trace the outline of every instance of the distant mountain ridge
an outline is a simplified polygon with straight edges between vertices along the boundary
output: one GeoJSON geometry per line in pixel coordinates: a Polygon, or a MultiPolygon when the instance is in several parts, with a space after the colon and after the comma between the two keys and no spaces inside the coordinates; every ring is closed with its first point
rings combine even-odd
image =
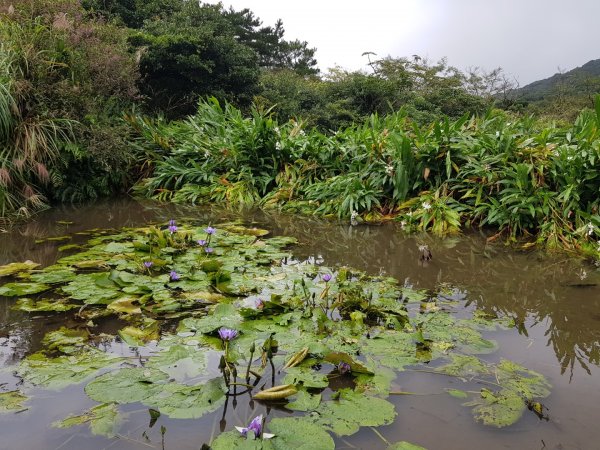
{"type": "Polygon", "coordinates": [[[536,81],[514,91],[522,100],[533,102],[545,100],[558,95],[573,96],[585,96],[592,95],[600,91],[600,59],[594,59],[581,66],[564,73],[557,73],[548,78],[536,81]]]}

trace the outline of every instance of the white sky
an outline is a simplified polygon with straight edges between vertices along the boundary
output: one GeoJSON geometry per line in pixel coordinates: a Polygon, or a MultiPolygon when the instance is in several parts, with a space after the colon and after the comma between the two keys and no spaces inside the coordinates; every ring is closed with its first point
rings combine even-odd
{"type": "Polygon", "coordinates": [[[322,71],[337,64],[349,70],[366,69],[367,59],[360,54],[367,51],[375,52],[379,57],[390,56],[399,57],[417,54],[435,61],[445,56],[449,64],[462,69],[478,65],[489,70],[499,66],[517,78],[521,85],[553,75],[558,68],[570,70],[600,56],[599,40],[600,0],[318,0],[222,0],[225,7],[233,6],[236,11],[247,7],[267,25],[273,25],[278,18],[282,19],[288,40],[298,39],[308,41],[311,47],[317,47],[317,60],[322,71]]]}

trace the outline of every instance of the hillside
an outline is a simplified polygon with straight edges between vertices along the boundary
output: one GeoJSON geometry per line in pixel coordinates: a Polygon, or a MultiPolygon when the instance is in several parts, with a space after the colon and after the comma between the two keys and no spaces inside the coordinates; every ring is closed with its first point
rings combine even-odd
{"type": "Polygon", "coordinates": [[[517,95],[525,101],[534,102],[549,100],[558,96],[579,97],[588,97],[600,91],[600,59],[595,59],[588,62],[582,66],[563,73],[557,73],[550,77],[545,79],[533,82],[515,91],[517,95]]]}

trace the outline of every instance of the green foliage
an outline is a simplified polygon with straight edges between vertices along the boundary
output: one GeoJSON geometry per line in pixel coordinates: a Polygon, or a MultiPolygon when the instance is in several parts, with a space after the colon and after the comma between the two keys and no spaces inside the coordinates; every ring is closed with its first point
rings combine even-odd
{"type": "MultiPolygon", "coordinates": [[[[477,393],[447,388],[449,394],[467,401],[476,419],[497,427],[514,423],[531,404],[535,411],[544,409],[538,401],[550,394],[550,386],[542,375],[511,362],[487,363],[473,355],[495,351],[495,342],[483,338],[480,330],[493,331],[497,324],[476,313],[473,318],[456,319],[451,312],[453,303],[440,295],[431,299],[400,285],[393,278],[373,277],[346,268],[326,283],[319,275],[332,270],[310,263],[281,264],[290,255],[283,249],[293,241],[284,237],[266,238],[264,230],[248,229],[232,224],[215,225],[217,232],[209,235],[213,251],[207,254],[197,241],[207,237],[206,229],[178,223],[176,231],[151,226],[93,238],[77,252],[44,269],[24,268],[42,277],[65,271],[72,275],[67,284],[51,284],[34,305],[24,298],[20,307],[50,311],[54,302],[59,313],[69,305],[82,305],[74,318],[86,321],[100,317],[117,316],[128,324],[114,336],[94,332],[93,326],[53,329],[41,340],[42,350],[24,359],[16,369],[25,387],[59,389],[84,382],[86,395],[102,404],[54,425],[62,427],[89,423],[93,433],[111,436],[117,432],[120,405],[140,403],[173,419],[195,419],[218,410],[233,396],[250,394],[255,401],[268,404],[276,401],[298,415],[287,418],[271,418],[264,425],[275,437],[244,438],[237,432],[225,432],[213,442],[213,448],[334,448],[331,434],[348,437],[363,428],[391,425],[397,413],[389,400],[397,373],[434,360],[449,359],[447,365],[436,364],[436,371],[461,381],[482,383],[492,388],[477,393]],[[138,358],[116,356],[112,345],[95,348],[110,341],[138,347],[138,358]],[[230,340],[220,337],[220,328],[236,329],[237,334],[230,340]],[[416,309],[407,299],[429,305],[416,309]],[[171,270],[179,273],[179,281],[168,276],[171,270]],[[148,267],[140,262],[161,261],[148,267]],[[74,270],[82,265],[95,271],[74,270]]],[[[13,290],[29,281],[7,282],[13,290]]]]}
{"type": "Polygon", "coordinates": [[[5,413],[18,411],[24,409],[23,403],[27,401],[28,397],[22,394],[20,390],[14,390],[0,393],[0,414],[5,414],[5,413]]]}
{"type": "Polygon", "coordinates": [[[251,116],[246,118],[234,106],[211,99],[200,103],[197,114],[186,121],[168,124],[162,121],[152,122],[140,117],[129,118],[140,134],[138,144],[147,149],[147,158],[159,157],[152,175],[137,185],[136,192],[165,201],[204,203],[220,202],[239,207],[261,206],[291,212],[343,218],[359,215],[368,222],[396,218],[406,231],[429,231],[441,235],[457,233],[465,226],[492,227],[514,242],[524,238],[527,245],[538,242],[550,250],[567,248],[593,256],[598,254],[600,177],[594,168],[600,157],[598,146],[600,131],[597,115],[590,111],[582,113],[571,127],[544,124],[530,118],[518,119],[494,110],[479,118],[465,115],[454,121],[446,119],[418,127],[403,111],[380,117],[373,114],[366,123],[339,130],[333,135],[325,135],[314,128],[306,130],[301,122],[278,123],[268,110],[253,109],[251,116]]]}
{"type": "Polygon", "coordinates": [[[115,404],[101,404],[91,408],[87,411],[80,415],[67,417],[61,421],[58,421],[52,424],[55,428],[67,428],[78,425],[88,424],[93,435],[99,435],[111,438],[115,436],[118,425],[120,421],[118,410],[115,404]]]}
{"type": "Polygon", "coordinates": [[[127,185],[130,155],[125,149],[125,138],[129,131],[118,118],[122,110],[131,105],[137,94],[135,84],[138,77],[133,56],[128,53],[124,30],[86,16],[78,1],[19,0],[11,2],[12,13],[2,16],[0,23],[0,143],[0,218],[24,217],[46,206],[50,200],[77,201],[109,194],[127,185]]]}

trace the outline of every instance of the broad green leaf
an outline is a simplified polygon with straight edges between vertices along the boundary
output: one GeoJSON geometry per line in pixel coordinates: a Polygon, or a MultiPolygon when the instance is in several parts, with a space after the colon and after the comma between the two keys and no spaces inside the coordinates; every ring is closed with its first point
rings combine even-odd
{"type": "Polygon", "coordinates": [[[6,265],[0,266],[0,278],[17,274],[21,272],[29,271],[36,268],[40,266],[40,264],[35,263],[31,261],[26,261],[22,263],[11,263],[6,265]]]}
{"type": "Polygon", "coordinates": [[[329,382],[325,374],[318,373],[309,367],[294,367],[286,369],[287,373],[283,380],[282,384],[287,384],[300,385],[306,388],[324,388],[328,386],[329,382]]]}
{"type": "Polygon", "coordinates": [[[322,427],[314,423],[308,418],[302,418],[292,417],[288,418],[274,418],[266,425],[269,432],[276,436],[270,440],[275,450],[333,450],[335,446],[334,440],[322,427]]]}
{"type": "Polygon", "coordinates": [[[95,349],[91,349],[72,355],[66,355],[53,358],[49,358],[40,353],[36,353],[25,358],[20,364],[17,369],[17,373],[21,376],[28,382],[38,386],[53,390],[60,390],[67,386],[80,383],[89,378],[101,369],[115,364],[121,361],[122,358],[95,349]]]}
{"type": "Polygon", "coordinates": [[[316,422],[321,424],[339,436],[351,435],[355,433],[363,426],[372,426],[376,427],[392,423],[396,414],[394,409],[394,405],[383,399],[372,397],[347,389],[339,390],[339,399],[321,403],[318,409],[319,417],[316,422]]]}
{"type": "Polygon", "coordinates": [[[3,285],[0,289],[0,296],[8,296],[6,297],[31,295],[46,291],[50,289],[50,286],[42,283],[37,283],[21,282],[19,283],[8,283],[3,285]]]}
{"type": "Polygon", "coordinates": [[[27,401],[29,398],[22,394],[20,390],[13,390],[15,391],[4,392],[0,392],[0,414],[17,411],[24,409],[23,403],[27,401]]]}
{"type": "Polygon", "coordinates": [[[55,422],[51,425],[58,428],[69,428],[78,425],[89,424],[92,434],[104,436],[110,438],[115,437],[120,420],[118,410],[115,404],[102,404],[92,408],[80,415],[68,417],[61,421],[55,422]]]}
{"type": "Polygon", "coordinates": [[[396,443],[389,446],[388,446],[387,450],[427,450],[427,449],[418,445],[413,444],[405,441],[401,441],[396,443]]]}
{"type": "Polygon", "coordinates": [[[155,369],[145,368],[126,368],[116,371],[110,372],[100,376],[88,384],[85,388],[86,394],[92,399],[101,403],[118,403],[123,404],[143,401],[161,392],[168,378],[165,373],[155,369]]]}
{"type": "Polygon", "coordinates": [[[225,395],[226,389],[222,378],[217,378],[211,380],[204,384],[193,386],[184,385],[173,383],[163,384],[161,389],[155,391],[149,396],[141,400],[146,405],[154,408],[158,410],[163,414],[175,419],[191,419],[198,418],[210,412],[220,409],[225,401],[225,395]]]}

